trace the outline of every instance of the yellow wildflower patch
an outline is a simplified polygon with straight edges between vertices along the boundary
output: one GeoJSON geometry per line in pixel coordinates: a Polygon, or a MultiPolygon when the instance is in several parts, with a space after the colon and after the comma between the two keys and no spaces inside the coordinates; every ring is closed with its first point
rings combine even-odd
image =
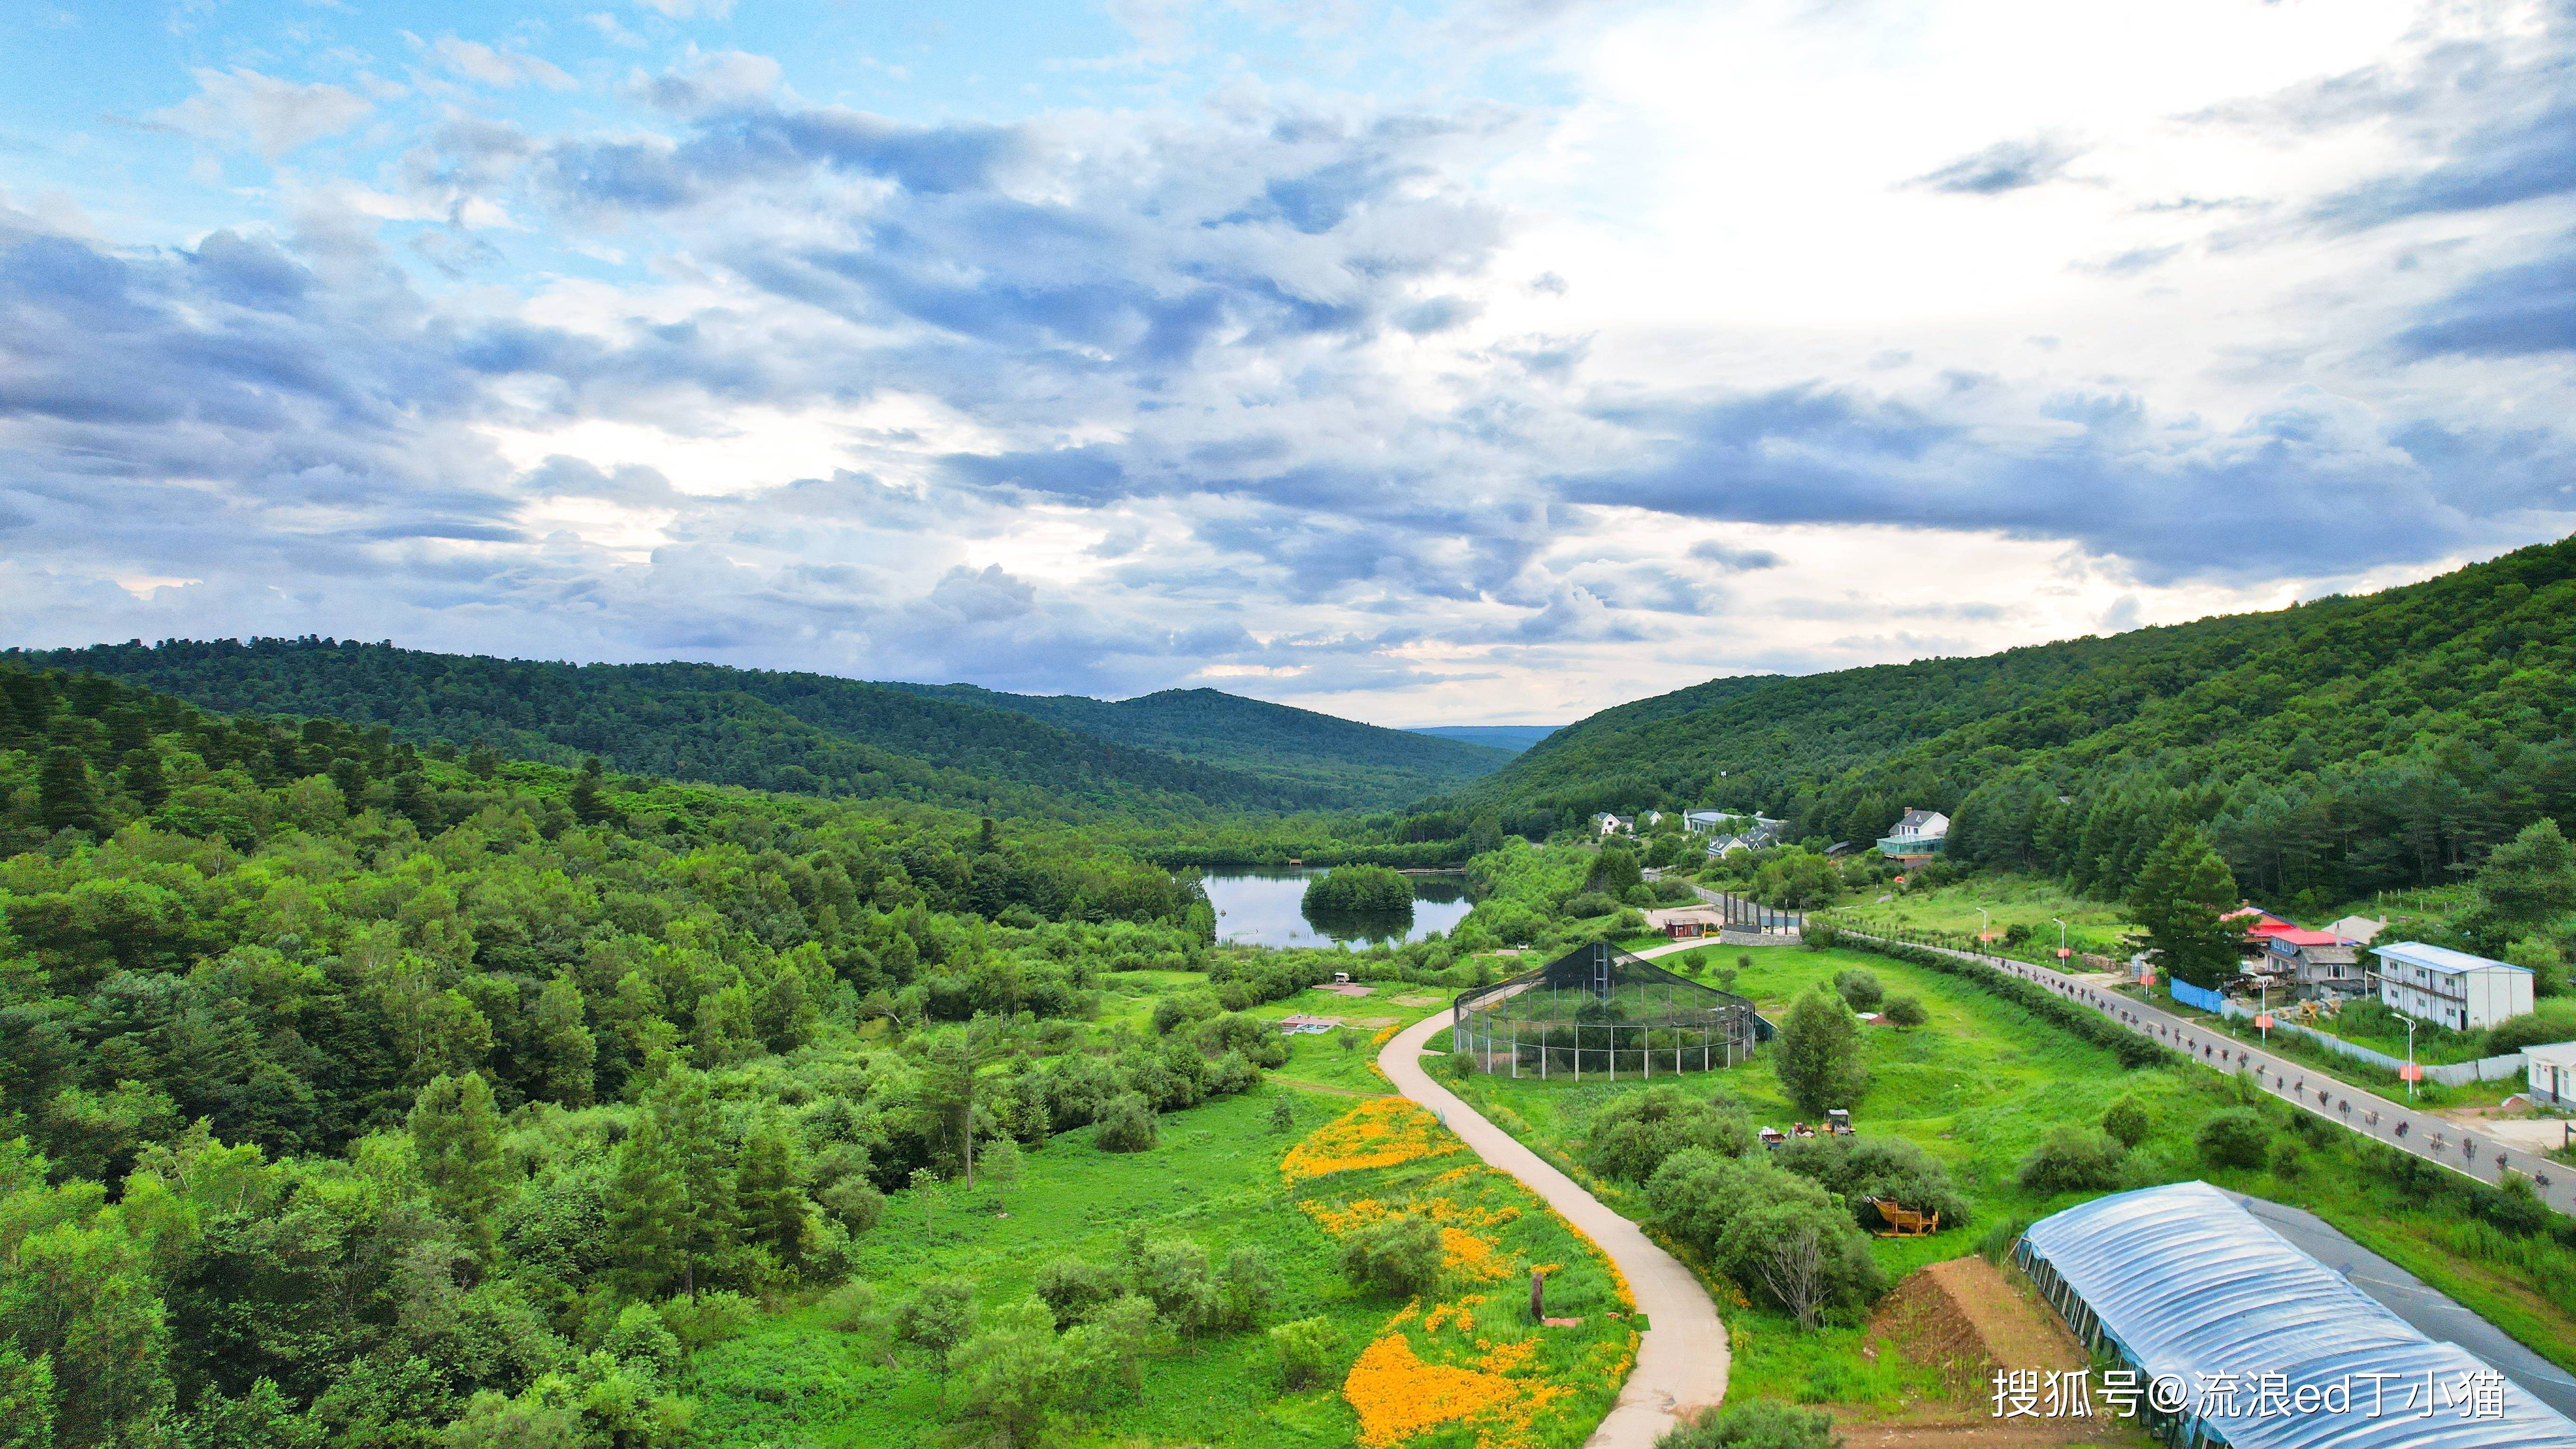
{"type": "Polygon", "coordinates": [[[1284,1179],[1292,1185],[1329,1174],[1367,1168],[1381,1168],[1460,1151],[1464,1145],[1443,1131],[1431,1113],[1409,1100],[1394,1097],[1372,1099],[1325,1126],[1292,1148],[1281,1165],[1284,1179]]]}
{"type": "Polygon", "coordinates": [[[1344,1393],[1361,1419],[1359,1442],[1366,1449],[1388,1449],[1432,1428],[1465,1418],[1513,1396],[1520,1386],[1498,1374],[1425,1362],[1415,1353],[1408,1338],[1400,1332],[1381,1337],[1364,1349],[1345,1382],[1344,1393]]]}

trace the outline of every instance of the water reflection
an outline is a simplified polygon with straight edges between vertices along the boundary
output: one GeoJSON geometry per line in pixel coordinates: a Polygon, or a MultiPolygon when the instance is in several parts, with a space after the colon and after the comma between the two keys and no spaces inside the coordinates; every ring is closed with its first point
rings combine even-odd
{"type": "Polygon", "coordinates": [[[1413,941],[1453,929],[1470,910],[1462,875],[1408,876],[1415,895],[1410,921],[1400,916],[1334,916],[1310,920],[1300,908],[1307,885],[1327,872],[1320,868],[1245,868],[1206,875],[1203,882],[1218,913],[1218,939],[1239,944],[1308,947],[1363,947],[1381,941],[1413,941]]]}

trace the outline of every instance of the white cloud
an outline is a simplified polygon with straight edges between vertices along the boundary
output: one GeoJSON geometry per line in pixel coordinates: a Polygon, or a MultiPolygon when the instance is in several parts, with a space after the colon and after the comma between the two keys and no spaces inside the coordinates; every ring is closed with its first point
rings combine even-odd
{"type": "Polygon", "coordinates": [[[432,49],[449,69],[480,84],[504,88],[533,83],[555,90],[571,90],[579,85],[572,76],[542,58],[517,51],[498,49],[478,42],[466,41],[451,35],[439,38],[432,49]]]}
{"type": "Polygon", "coordinates": [[[251,146],[273,159],[313,142],[348,130],[374,112],[373,104],[343,88],[325,83],[284,81],[243,67],[228,72],[202,68],[192,71],[200,92],[183,102],[154,113],[152,118],[202,138],[251,146]]]}

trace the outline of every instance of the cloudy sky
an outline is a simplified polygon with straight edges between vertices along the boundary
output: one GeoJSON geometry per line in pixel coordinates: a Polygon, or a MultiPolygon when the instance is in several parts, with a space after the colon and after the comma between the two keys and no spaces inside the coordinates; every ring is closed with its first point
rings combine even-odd
{"type": "Polygon", "coordinates": [[[688,659],[1115,696],[1200,683],[1386,723],[1555,721],[1713,676],[1968,653],[2404,581],[2576,528],[2576,5],[2371,0],[1374,4],[1366,0],[841,3],[708,0],[367,4],[317,0],[31,0],[0,11],[0,644],[322,632],[433,648],[587,660],[688,659]]]}

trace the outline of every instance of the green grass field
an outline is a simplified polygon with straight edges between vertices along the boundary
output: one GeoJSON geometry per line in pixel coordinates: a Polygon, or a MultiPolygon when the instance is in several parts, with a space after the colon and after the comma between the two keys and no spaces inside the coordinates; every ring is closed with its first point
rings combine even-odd
{"type": "Polygon", "coordinates": [[[1972,936],[1984,928],[2000,934],[2015,926],[2027,927],[2031,933],[2025,945],[2010,953],[2038,961],[2051,956],[2061,940],[2057,920],[2066,922],[2065,938],[2070,949],[2125,958],[2124,937],[2136,931],[2122,903],[2078,897],[2050,879],[2009,873],[1982,873],[1955,884],[1932,889],[1888,890],[1846,898],[1832,909],[1830,916],[1858,928],[1892,925],[1915,931],[1935,931],[1972,936]],[[1879,893],[1893,896],[1888,902],[1876,900],[1879,893]]]}
{"type": "MultiPolygon", "coordinates": [[[[2211,1169],[2199,1157],[2194,1134],[2208,1115],[2240,1102],[2234,1081],[2194,1066],[2123,1070],[2113,1056],[1957,978],[1862,952],[1709,948],[1659,961],[1689,969],[1695,958],[1753,956],[1736,985],[1772,1015],[1796,994],[1851,966],[1875,971],[1889,992],[1920,997],[1931,1021],[1911,1033],[1871,1026],[1865,1039],[1872,1081],[1853,1114],[1859,1131],[1907,1136],[1946,1164],[1977,1215],[1972,1226],[1922,1239],[1873,1241],[1891,1281],[1925,1263],[1973,1252],[1989,1237],[2081,1200],[2079,1195],[2044,1200],[2015,1181],[2020,1162],[2059,1123],[2096,1123],[2113,1100],[2128,1094],[2147,1106],[2156,1126],[2126,1163],[2125,1187],[2197,1178],[2310,1209],[2485,1315],[2553,1360],[2576,1368],[2576,1252],[2546,1238],[2509,1238],[2485,1222],[2425,1207],[2420,1196],[2388,1181],[2342,1133],[2305,1147],[2287,1172],[2211,1169]]],[[[1785,1315],[1748,1303],[1732,1283],[1711,1281],[1739,1344],[1734,1383],[1742,1393],[1901,1412],[1938,1392],[1930,1371],[1891,1352],[1866,1359],[1861,1329],[1842,1325],[1805,1337],[1785,1315]]],[[[1569,1170],[1624,1214],[1643,1216],[1642,1194],[1631,1184],[1595,1181],[1579,1164],[1586,1123],[1614,1095],[1643,1088],[1643,1081],[1540,1082],[1469,1074],[1458,1090],[1498,1123],[1569,1170]]],[[[1746,1102],[1757,1120],[1784,1127],[1793,1116],[1765,1057],[1734,1069],[1682,1078],[1746,1102]]]]}
{"type": "MultiPolygon", "coordinates": [[[[1027,1157],[1022,1184],[1004,1202],[988,1188],[895,1195],[867,1243],[859,1275],[895,1299],[926,1276],[962,1274],[975,1280],[986,1312],[1026,1296],[1038,1265],[1062,1253],[1112,1263],[1128,1226],[1198,1239],[1216,1259],[1239,1243],[1258,1243],[1270,1253],[1285,1281],[1273,1322],[1321,1314],[1340,1332],[1344,1371],[1389,1313],[1386,1301],[1350,1290],[1334,1272],[1332,1242],[1292,1201],[1280,1182],[1279,1161],[1291,1145],[1349,1104],[1291,1090],[1296,1128],[1275,1132],[1268,1121],[1277,1086],[1166,1117],[1161,1146],[1142,1154],[1107,1154],[1091,1146],[1089,1130],[1064,1135],[1027,1157]]],[[[792,1449],[943,1444],[951,1431],[939,1376],[923,1354],[829,1327],[820,1307],[760,1320],[751,1333],[702,1352],[694,1372],[704,1435],[712,1443],[792,1449]]],[[[1257,1330],[1167,1351],[1151,1364],[1143,1402],[1092,1416],[1057,1443],[1196,1442],[1285,1447],[1348,1443],[1356,1432],[1357,1418],[1331,1389],[1277,1396],[1268,1341],[1257,1330]]]]}

